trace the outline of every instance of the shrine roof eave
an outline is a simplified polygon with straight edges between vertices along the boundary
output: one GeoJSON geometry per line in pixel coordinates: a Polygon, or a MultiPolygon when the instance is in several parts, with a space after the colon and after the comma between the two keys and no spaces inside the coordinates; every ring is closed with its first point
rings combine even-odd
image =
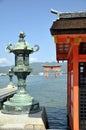
{"type": "Polygon", "coordinates": [[[80,29],[59,29],[61,30],[57,29],[50,29],[51,35],[66,34],[86,34],[86,29],[82,29],[84,28],[80,29]]]}
{"type": "Polygon", "coordinates": [[[50,31],[52,35],[61,34],[86,34],[86,18],[73,18],[69,19],[65,18],[60,18],[62,19],[56,19],[58,20],[54,21],[50,29],[50,31]]]}

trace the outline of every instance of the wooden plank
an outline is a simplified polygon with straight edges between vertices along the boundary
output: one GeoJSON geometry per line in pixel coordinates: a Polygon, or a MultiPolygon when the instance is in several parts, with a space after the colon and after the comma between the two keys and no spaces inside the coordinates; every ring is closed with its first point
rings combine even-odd
{"type": "Polygon", "coordinates": [[[10,88],[7,87],[7,88],[0,89],[0,101],[7,97],[12,95],[16,93],[17,89],[16,87],[10,88]]]}

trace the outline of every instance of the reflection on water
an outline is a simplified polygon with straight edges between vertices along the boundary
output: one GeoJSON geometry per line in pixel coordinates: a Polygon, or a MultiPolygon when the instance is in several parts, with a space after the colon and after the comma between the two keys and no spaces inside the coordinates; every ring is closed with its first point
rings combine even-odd
{"type": "MultiPolygon", "coordinates": [[[[66,111],[67,97],[66,95],[67,91],[67,79],[66,75],[62,75],[57,78],[53,77],[55,76],[51,76],[47,79],[43,76],[28,76],[26,81],[27,85],[27,90],[30,94],[32,96],[39,101],[41,106],[45,106],[48,118],[49,125],[49,129],[66,130],[67,130],[67,109],[66,111]]],[[[0,88],[2,88],[8,85],[9,81],[9,77],[7,76],[4,76],[0,77],[0,88]]],[[[13,81],[17,87],[17,79],[18,78],[14,77],[13,81]]]]}

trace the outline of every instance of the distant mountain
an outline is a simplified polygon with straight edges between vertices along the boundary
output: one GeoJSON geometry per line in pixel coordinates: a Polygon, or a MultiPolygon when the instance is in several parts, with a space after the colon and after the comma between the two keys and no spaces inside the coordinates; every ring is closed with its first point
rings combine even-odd
{"type": "Polygon", "coordinates": [[[10,66],[3,66],[5,67],[0,67],[0,73],[8,73],[10,68],[10,66]]]}
{"type": "MultiPolygon", "coordinates": [[[[33,62],[35,63],[30,63],[30,67],[32,68],[32,74],[37,74],[41,72],[44,72],[44,70],[43,66],[46,65],[61,65],[61,72],[62,70],[65,74],[67,71],[67,63],[65,62],[60,63],[56,62],[33,62]]],[[[12,68],[10,66],[6,66],[4,67],[0,67],[0,73],[8,73],[10,68],[12,68]]]]}

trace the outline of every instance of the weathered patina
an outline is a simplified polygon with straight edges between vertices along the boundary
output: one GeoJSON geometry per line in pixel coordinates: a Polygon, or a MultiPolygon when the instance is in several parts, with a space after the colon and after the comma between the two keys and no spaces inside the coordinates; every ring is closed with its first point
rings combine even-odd
{"type": "Polygon", "coordinates": [[[19,41],[15,44],[13,48],[9,47],[12,45],[10,44],[7,45],[7,50],[8,48],[9,52],[14,53],[15,57],[15,66],[13,67],[13,71],[16,76],[17,76],[18,82],[18,89],[16,94],[11,98],[10,99],[9,101],[4,102],[3,108],[2,112],[4,113],[15,114],[20,114],[31,113],[38,112],[40,109],[39,104],[40,103],[31,96],[29,94],[26,90],[26,80],[27,76],[31,73],[32,69],[29,66],[29,54],[30,54],[38,50],[39,48],[38,44],[37,46],[36,44],[34,48],[31,48],[29,44],[27,42],[26,43],[24,39],[25,35],[24,32],[20,32],[19,37],[19,41]]]}

